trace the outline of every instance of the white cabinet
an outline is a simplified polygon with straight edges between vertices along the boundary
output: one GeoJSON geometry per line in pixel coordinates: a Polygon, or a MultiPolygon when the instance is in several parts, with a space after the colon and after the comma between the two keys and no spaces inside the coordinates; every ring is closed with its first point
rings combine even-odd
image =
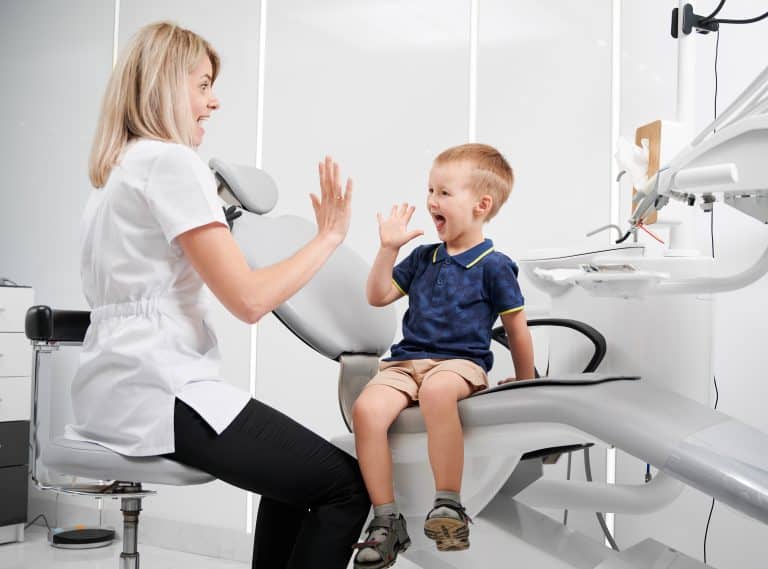
{"type": "Polygon", "coordinates": [[[0,543],[22,540],[27,516],[28,462],[30,400],[31,345],[24,332],[24,322],[26,311],[33,303],[33,289],[26,287],[11,287],[1,286],[0,291],[0,505],[0,543]]]}

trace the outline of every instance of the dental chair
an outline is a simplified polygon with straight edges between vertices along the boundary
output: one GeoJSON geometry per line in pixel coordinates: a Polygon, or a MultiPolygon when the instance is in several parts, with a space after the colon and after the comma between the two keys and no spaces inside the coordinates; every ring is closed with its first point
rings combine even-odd
{"type": "MultiPolygon", "coordinates": [[[[706,566],[650,538],[619,553],[537,511],[536,507],[639,514],[656,511],[673,501],[685,483],[764,523],[768,523],[768,435],[677,394],[644,384],[639,377],[582,373],[509,383],[482,391],[458,403],[465,434],[465,465],[462,494],[468,514],[474,519],[470,550],[441,554],[419,531],[435,490],[428,461],[425,426],[418,408],[407,408],[390,429],[396,497],[410,525],[412,545],[403,555],[422,569],[462,569],[498,564],[502,554],[518,565],[541,568],[618,569],[694,569],[706,566]],[[651,483],[635,486],[543,479],[541,456],[600,442],[611,444],[656,467],[660,471],[651,483]]],[[[353,403],[369,379],[377,372],[379,357],[390,348],[398,322],[394,307],[371,308],[364,297],[364,285],[369,266],[350,249],[342,245],[307,286],[274,311],[278,319],[309,347],[340,364],[338,392],[341,415],[350,432],[331,439],[340,448],[354,455],[351,414],[353,403]]],[[[210,481],[208,476],[161,458],[126,458],[101,447],[57,438],[41,450],[40,459],[51,470],[92,479],[126,481],[107,488],[122,499],[125,521],[122,569],[137,568],[136,527],[144,491],[141,483],[192,484],[210,481]]],[[[278,200],[275,182],[262,171],[212,160],[210,165],[219,181],[222,199],[245,210],[231,230],[252,268],[266,267],[290,255],[315,235],[314,223],[295,216],[266,216],[278,200]]],[[[88,312],[69,312],[34,306],[28,314],[27,333],[35,346],[35,401],[37,393],[37,369],[40,354],[61,345],[81,342],[88,324],[88,312]]],[[[593,368],[599,363],[600,341],[596,341],[593,368]]],[[[57,491],[81,492],[70,488],[52,487],[57,491]]],[[[500,331],[496,330],[495,339],[504,342],[500,331]]]]}
{"type": "MultiPolygon", "coordinates": [[[[412,546],[402,555],[424,569],[498,566],[500,555],[508,555],[511,563],[541,568],[618,569],[645,568],[693,569],[707,566],[655,540],[647,538],[619,553],[545,515],[533,508],[564,508],[623,514],[644,514],[666,507],[681,493],[684,483],[765,524],[768,518],[768,436],[728,416],[672,392],[645,384],[640,377],[581,373],[508,383],[481,391],[458,403],[465,434],[465,464],[462,495],[468,514],[474,519],[470,550],[441,555],[419,531],[435,490],[428,460],[425,426],[418,407],[407,408],[389,430],[397,500],[411,528],[412,546]],[[589,446],[596,441],[614,446],[659,469],[653,480],[641,486],[543,479],[541,456],[589,446]]],[[[340,364],[338,389],[341,414],[350,432],[331,439],[334,444],[353,455],[355,451],[350,408],[369,379],[376,373],[379,357],[388,350],[398,323],[393,307],[370,308],[364,294],[368,265],[343,245],[309,284],[273,312],[306,345],[340,364]]],[[[233,233],[252,268],[265,267],[293,253],[315,235],[314,223],[294,216],[266,216],[278,200],[276,185],[263,171],[212,160],[210,165],[219,182],[223,199],[246,210],[233,226],[233,233]]],[[[606,350],[598,335],[587,334],[596,349],[587,370],[595,370],[606,350]]],[[[504,344],[503,329],[496,329],[493,338],[504,344]]]]}

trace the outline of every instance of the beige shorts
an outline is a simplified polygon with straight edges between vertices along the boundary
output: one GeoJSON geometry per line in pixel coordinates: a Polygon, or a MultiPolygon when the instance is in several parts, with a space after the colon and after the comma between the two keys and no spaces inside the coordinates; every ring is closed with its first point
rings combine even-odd
{"type": "Polygon", "coordinates": [[[456,373],[472,386],[473,392],[488,388],[488,380],[487,375],[483,368],[471,361],[463,359],[417,359],[415,360],[393,361],[381,361],[379,367],[379,372],[367,385],[387,385],[407,394],[413,402],[418,401],[418,392],[423,381],[438,372],[449,371],[456,373]]]}

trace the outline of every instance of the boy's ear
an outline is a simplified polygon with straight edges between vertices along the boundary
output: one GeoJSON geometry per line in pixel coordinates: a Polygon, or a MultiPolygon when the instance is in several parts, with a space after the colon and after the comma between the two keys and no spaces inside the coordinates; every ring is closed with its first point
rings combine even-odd
{"type": "Polygon", "coordinates": [[[493,198],[489,194],[485,194],[480,197],[475,206],[475,210],[476,214],[480,216],[485,217],[489,214],[493,205],[493,198]]]}

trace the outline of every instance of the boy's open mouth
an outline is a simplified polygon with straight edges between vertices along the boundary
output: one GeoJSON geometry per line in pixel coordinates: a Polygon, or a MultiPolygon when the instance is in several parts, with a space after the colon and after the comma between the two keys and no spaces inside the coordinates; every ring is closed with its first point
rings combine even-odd
{"type": "Polygon", "coordinates": [[[444,226],[446,221],[444,216],[437,214],[433,214],[433,219],[436,227],[438,231],[444,226]]]}

